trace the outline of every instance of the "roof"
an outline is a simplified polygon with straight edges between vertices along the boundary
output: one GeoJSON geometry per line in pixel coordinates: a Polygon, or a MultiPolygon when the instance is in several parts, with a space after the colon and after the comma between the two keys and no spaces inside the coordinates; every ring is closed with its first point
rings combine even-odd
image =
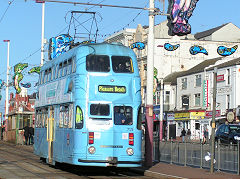
{"type": "Polygon", "coordinates": [[[209,65],[213,65],[218,61],[224,58],[221,57],[219,57],[217,58],[205,60],[192,68],[179,75],[178,77],[189,75],[197,73],[204,72],[204,70],[205,68],[211,66],[209,65]]]}
{"type": "Polygon", "coordinates": [[[170,74],[164,78],[164,81],[166,83],[171,83],[171,85],[176,85],[177,84],[177,79],[178,77],[187,76],[187,75],[196,74],[196,73],[204,72],[205,67],[207,71],[213,70],[216,66],[219,70],[220,68],[224,68],[224,67],[230,67],[230,66],[240,65],[240,57],[232,60],[229,60],[229,61],[224,62],[218,65],[214,65],[215,63],[218,62],[218,61],[221,62],[221,60],[225,59],[226,58],[218,57],[219,58],[209,59],[209,60],[206,60],[186,71],[181,71],[181,72],[174,72],[170,74]],[[210,68],[206,68],[206,67],[209,67],[210,65],[214,65],[214,66],[210,67],[210,68]]]}
{"type": "Polygon", "coordinates": [[[212,34],[220,29],[226,25],[230,23],[225,23],[227,24],[224,24],[220,26],[214,28],[201,32],[195,34],[194,37],[198,40],[205,37],[212,35],[212,34]]]}
{"type": "Polygon", "coordinates": [[[177,77],[186,71],[181,71],[179,72],[174,72],[168,75],[164,78],[164,83],[171,83],[171,85],[177,85],[177,77]]]}
{"type": "Polygon", "coordinates": [[[217,58],[206,60],[202,62],[190,69],[186,71],[176,72],[174,72],[165,77],[164,80],[165,84],[167,82],[171,83],[171,85],[176,85],[177,83],[177,78],[180,77],[193,74],[203,72],[205,68],[211,65],[214,65],[217,61],[222,59],[222,57],[219,57],[217,58]]]}
{"type": "Polygon", "coordinates": [[[240,65],[240,58],[235,58],[237,59],[230,60],[225,62],[218,65],[216,65],[212,67],[207,69],[207,71],[213,70],[216,66],[219,70],[221,68],[233,66],[238,65],[240,65]]]}

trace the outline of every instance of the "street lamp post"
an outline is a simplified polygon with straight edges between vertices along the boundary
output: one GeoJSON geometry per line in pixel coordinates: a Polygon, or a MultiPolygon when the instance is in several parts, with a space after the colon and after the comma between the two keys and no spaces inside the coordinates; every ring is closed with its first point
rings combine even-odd
{"type": "Polygon", "coordinates": [[[212,125],[211,142],[211,163],[210,172],[213,173],[214,171],[214,166],[215,150],[215,129],[216,125],[215,121],[216,109],[216,91],[217,83],[216,85],[217,77],[217,69],[215,66],[214,70],[213,85],[213,107],[212,111],[213,109],[212,116],[212,125]]]}
{"type": "Polygon", "coordinates": [[[10,102],[8,102],[9,86],[9,68],[10,70],[9,63],[9,54],[10,44],[10,40],[5,40],[2,42],[7,42],[8,46],[7,59],[7,73],[6,88],[6,97],[5,101],[6,99],[5,104],[6,108],[5,109],[5,130],[7,130],[8,116],[8,109],[9,111],[8,104],[10,102]]]}
{"type": "Polygon", "coordinates": [[[163,78],[161,78],[160,81],[160,122],[159,133],[160,141],[162,141],[163,137],[163,106],[164,102],[163,97],[163,89],[164,91],[163,86],[164,86],[163,83],[163,78]]]}
{"type": "Polygon", "coordinates": [[[41,59],[40,66],[43,66],[44,62],[44,36],[45,22],[45,1],[43,0],[36,0],[36,3],[42,3],[42,28],[41,43],[41,59]]]}

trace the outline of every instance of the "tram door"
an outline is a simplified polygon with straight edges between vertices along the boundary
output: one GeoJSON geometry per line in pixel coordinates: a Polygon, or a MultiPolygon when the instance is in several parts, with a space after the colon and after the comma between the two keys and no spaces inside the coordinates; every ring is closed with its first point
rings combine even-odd
{"type": "Polygon", "coordinates": [[[47,123],[47,133],[48,149],[48,163],[52,163],[53,161],[52,162],[53,154],[53,145],[54,131],[55,133],[54,126],[54,108],[52,107],[50,107],[50,113],[47,123]]]}

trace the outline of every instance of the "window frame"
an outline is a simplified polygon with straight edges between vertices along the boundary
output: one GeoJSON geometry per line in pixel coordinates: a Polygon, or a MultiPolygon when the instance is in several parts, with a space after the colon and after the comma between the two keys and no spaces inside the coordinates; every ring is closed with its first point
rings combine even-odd
{"type": "Polygon", "coordinates": [[[182,90],[186,90],[187,88],[187,78],[182,78],[181,80],[182,86],[182,90]]]}
{"type": "Polygon", "coordinates": [[[195,87],[201,87],[202,81],[201,82],[202,78],[202,75],[200,74],[196,75],[195,76],[195,87]]]}
{"type": "Polygon", "coordinates": [[[201,106],[201,94],[200,93],[196,93],[195,95],[194,93],[194,105],[197,106],[201,106]],[[199,101],[199,104],[197,104],[197,101],[199,101]]]}

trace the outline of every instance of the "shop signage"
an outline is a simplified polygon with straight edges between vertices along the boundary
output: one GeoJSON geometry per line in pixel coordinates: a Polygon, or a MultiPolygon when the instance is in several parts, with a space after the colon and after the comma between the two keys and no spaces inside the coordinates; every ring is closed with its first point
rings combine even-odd
{"type": "Polygon", "coordinates": [[[190,120],[190,113],[189,112],[185,112],[183,113],[175,113],[174,116],[175,120],[190,120]]]}
{"type": "Polygon", "coordinates": [[[174,115],[175,117],[174,113],[168,113],[167,116],[167,120],[169,120],[167,121],[174,120],[174,115]]]}
{"type": "Polygon", "coordinates": [[[217,75],[217,82],[221,82],[224,81],[224,74],[220,75],[217,75]]]}
{"type": "Polygon", "coordinates": [[[191,116],[190,119],[197,120],[204,119],[205,117],[205,112],[191,112],[190,115],[191,116]]]}
{"type": "MultiPolygon", "coordinates": [[[[211,118],[212,116],[212,111],[207,111],[206,110],[205,115],[207,118],[211,118]]],[[[221,110],[216,110],[216,114],[215,117],[220,117],[221,115],[221,110]]]]}

